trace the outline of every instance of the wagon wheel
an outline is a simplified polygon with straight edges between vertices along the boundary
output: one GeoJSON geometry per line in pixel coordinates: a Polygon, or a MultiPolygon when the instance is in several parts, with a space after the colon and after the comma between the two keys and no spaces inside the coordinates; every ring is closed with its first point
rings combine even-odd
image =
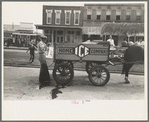
{"type": "Polygon", "coordinates": [[[95,66],[101,65],[99,64],[101,63],[93,62],[86,62],[86,71],[89,75],[89,73],[92,67],[93,68],[95,66]]]}
{"type": "Polygon", "coordinates": [[[63,63],[58,65],[53,69],[53,76],[54,80],[58,83],[57,84],[65,85],[69,83],[70,81],[71,83],[71,79],[72,80],[74,76],[74,72],[70,65],[63,63]]]}
{"type": "Polygon", "coordinates": [[[110,78],[110,74],[108,70],[103,66],[100,65],[100,66],[93,67],[90,71],[89,74],[89,79],[92,84],[98,86],[102,86],[108,83],[108,82],[110,78]]]}

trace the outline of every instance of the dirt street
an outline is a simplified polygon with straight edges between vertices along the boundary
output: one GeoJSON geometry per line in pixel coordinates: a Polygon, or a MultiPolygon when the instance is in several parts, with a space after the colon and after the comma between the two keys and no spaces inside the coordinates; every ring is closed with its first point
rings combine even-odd
{"type": "MultiPolygon", "coordinates": [[[[131,84],[124,84],[124,75],[112,73],[110,73],[110,81],[104,86],[100,87],[94,86],[91,84],[85,71],[75,71],[74,74],[74,78],[70,86],[67,86],[64,88],[59,89],[60,93],[58,95],[57,93],[57,98],[53,99],[54,100],[143,100],[144,98],[144,76],[142,75],[130,75],[129,79],[130,79],[131,84]]],[[[52,76],[52,72],[53,71],[49,70],[52,81],[51,85],[43,88],[41,90],[37,90],[38,82],[39,68],[33,68],[13,67],[6,67],[5,65],[4,70],[4,86],[3,90],[4,96],[4,100],[52,100],[51,92],[55,87],[56,84],[52,76]]]]}

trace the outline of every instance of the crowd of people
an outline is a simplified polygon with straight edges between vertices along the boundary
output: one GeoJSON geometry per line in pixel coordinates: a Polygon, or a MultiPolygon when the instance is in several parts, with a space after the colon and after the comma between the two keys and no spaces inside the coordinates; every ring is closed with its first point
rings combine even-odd
{"type": "Polygon", "coordinates": [[[138,38],[140,39],[134,42],[130,41],[129,42],[124,39],[124,42],[123,40],[122,45],[123,47],[128,46],[134,45],[144,47],[144,42],[142,38],[138,38]]]}

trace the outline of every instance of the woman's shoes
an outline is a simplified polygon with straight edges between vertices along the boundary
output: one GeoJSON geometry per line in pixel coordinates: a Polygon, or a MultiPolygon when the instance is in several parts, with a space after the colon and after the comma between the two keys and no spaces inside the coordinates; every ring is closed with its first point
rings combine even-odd
{"type": "Polygon", "coordinates": [[[43,87],[40,85],[35,89],[41,89],[43,87]]]}

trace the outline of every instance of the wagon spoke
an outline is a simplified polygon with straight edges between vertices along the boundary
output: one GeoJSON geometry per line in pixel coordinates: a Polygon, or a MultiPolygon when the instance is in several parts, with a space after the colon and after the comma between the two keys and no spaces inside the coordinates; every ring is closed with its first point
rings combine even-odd
{"type": "Polygon", "coordinates": [[[100,84],[101,82],[101,77],[100,79],[100,84]]]}
{"type": "Polygon", "coordinates": [[[100,82],[100,78],[98,78],[97,82],[100,82]]]}
{"type": "Polygon", "coordinates": [[[98,78],[97,76],[94,80],[94,81],[98,80],[98,78]]]}
{"type": "Polygon", "coordinates": [[[106,80],[105,79],[104,80],[101,76],[102,81],[106,80]]]}

